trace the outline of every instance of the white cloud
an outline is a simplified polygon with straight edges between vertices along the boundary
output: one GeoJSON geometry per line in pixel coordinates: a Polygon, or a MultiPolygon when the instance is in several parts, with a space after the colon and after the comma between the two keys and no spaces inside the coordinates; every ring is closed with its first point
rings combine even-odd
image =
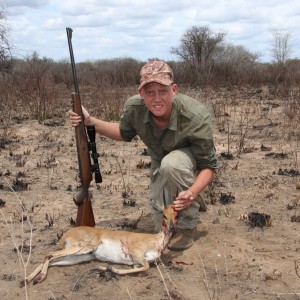
{"type": "Polygon", "coordinates": [[[55,29],[59,29],[63,27],[65,23],[63,19],[60,17],[56,18],[52,18],[45,20],[45,22],[43,24],[45,28],[51,30],[55,29]]]}
{"type": "Polygon", "coordinates": [[[20,6],[25,7],[38,8],[42,6],[51,2],[51,0],[25,0],[27,1],[21,0],[11,0],[7,1],[7,6],[10,7],[15,7],[20,6]]]}
{"type": "Polygon", "coordinates": [[[296,31],[300,20],[300,4],[298,0],[268,0],[264,1],[252,0],[226,0],[204,1],[180,0],[176,1],[146,0],[87,0],[80,2],[72,0],[27,0],[10,0],[6,9],[8,21],[12,27],[11,35],[15,44],[18,48],[28,52],[36,50],[40,55],[57,59],[66,58],[68,54],[66,39],[65,27],[72,27],[74,31],[74,40],[78,61],[128,56],[138,59],[145,60],[149,57],[158,57],[162,59],[174,59],[169,52],[172,46],[177,46],[183,33],[192,26],[209,26],[212,31],[216,32],[223,31],[227,32],[227,41],[234,44],[240,44],[252,51],[261,52],[266,60],[270,59],[269,50],[272,42],[271,31],[283,29],[294,33],[294,55],[300,58],[300,38],[296,31]]]}

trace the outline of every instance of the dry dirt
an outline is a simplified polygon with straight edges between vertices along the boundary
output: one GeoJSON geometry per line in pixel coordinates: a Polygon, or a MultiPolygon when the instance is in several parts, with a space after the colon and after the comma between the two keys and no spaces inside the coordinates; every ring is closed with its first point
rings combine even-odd
{"type": "MultiPolygon", "coordinates": [[[[71,198],[76,194],[77,155],[75,150],[74,129],[69,126],[67,117],[43,122],[15,118],[9,132],[9,143],[0,145],[0,197],[1,211],[0,228],[1,232],[0,259],[0,295],[1,299],[106,299],[187,299],[191,300],[212,299],[300,299],[300,248],[299,221],[300,211],[299,178],[297,160],[299,153],[299,130],[287,122],[284,114],[285,102],[281,99],[274,99],[267,91],[261,91],[224,96],[224,93],[202,95],[202,101],[217,115],[214,119],[216,149],[223,164],[210,188],[206,191],[207,211],[202,213],[194,246],[183,252],[173,252],[165,250],[160,261],[147,272],[134,275],[116,276],[108,272],[100,272],[97,268],[100,263],[96,261],[73,266],[50,268],[46,282],[20,289],[19,282],[24,276],[24,272],[30,273],[42,261],[46,253],[57,249],[57,242],[62,233],[71,227],[70,221],[76,217],[76,207],[71,198]],[[256,217],[252,223],[239,216],[253,213],[268,214],[272,220],[266,224],[256,217]],[[234,159],[228,159],[228,143],[234,159]],[[32,225],[32,233],[28,222],[30,218],[32,225]],[[241,148],[245,150],[238,155],[241,148]]],[[[130,143],[116,142],[98,137],[97,142],[103,180],[99,185],[92,184],[94,214],[97,226],[115,229],[123,229],[152,233],[148,202],[148,168],[149,157],[144,155],[144,145],[139,139],[130,143]],[[125,202],[121,195],[125,192],[129,195],[125,202]]]]}

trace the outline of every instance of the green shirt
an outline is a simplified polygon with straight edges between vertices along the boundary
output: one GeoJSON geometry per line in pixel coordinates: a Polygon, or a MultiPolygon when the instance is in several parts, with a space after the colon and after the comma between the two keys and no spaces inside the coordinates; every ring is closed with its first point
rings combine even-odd
{"type": "Polygon", "coordinates": [[[124,113],[120,122],[120,129],[122,137],[125,141],[131,141],[137,134],[148,148],[151,159],[159,163],[163,157],[172,151],[180,148],[189,147],[196,160],[198,170],[205,168],[218,168],[218,162],[214,145],[211,121],[209,112],[199,102],[192,98],[178,93],[173,98],[173,106],[170,121],[167,128],[161,131],[159,136],[156,134],[155,125],[152,119],[151,113],[146,107],[143,100],[140,95],[136,95],[127,100],[124,107],[124,113]]]}

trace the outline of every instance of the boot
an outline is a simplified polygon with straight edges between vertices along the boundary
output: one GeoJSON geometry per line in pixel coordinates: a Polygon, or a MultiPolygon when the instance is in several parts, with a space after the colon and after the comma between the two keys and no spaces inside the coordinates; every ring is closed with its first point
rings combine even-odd
{"type": "Polygon", "coordinates": [[[203,198],[201,194],[199,194],[199,196],[194,200],[200,205],[199,207],[199,211],[206,212],[207,210],[207,205],[204,198],[203,198]]]}
{"type": "Polygon", "coordinates": [[[178,231],[174,234],[169,243],[167,247],[169,250],[176,251],[182,251],[187,249],[191,247],[193,243],[195,234],[197,229],[195,226],[195,228],[189,229],[178,229],[178,231]]]}

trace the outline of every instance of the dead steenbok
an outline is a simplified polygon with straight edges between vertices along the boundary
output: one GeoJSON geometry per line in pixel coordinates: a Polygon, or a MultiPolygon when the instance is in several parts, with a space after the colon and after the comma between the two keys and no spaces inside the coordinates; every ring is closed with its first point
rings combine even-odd
{"type": "Polygon", "coordinates": [[[150,268],[149,263],[154,261],[159,258],[167,245],[174,231],[177,224],[177,212],[173,209],[172,205],[168,205],[163,212],[164,216],[160,232],[156,234],[152,234],[123,231],[113,231],[101,228],[82,226],[73,228],[67,231],[62,237],[59,242],[60,247],[64,250],[53,252],[47,255],[44,262],[37,267],[33,273],[29,275],[26,279],[21,281],[20,285],[30,284],[31,280],[35,284],[42,282],[47,276],[48,267],[53,266],[61,266],[72,265],[97,259],[101,261],[120,264],[130,265],[134,267],[130,269],[120,269],[113,267],[98,267],[102,270],[109,269],[117,274],[121,275],[146,271],[150,268]]]}

